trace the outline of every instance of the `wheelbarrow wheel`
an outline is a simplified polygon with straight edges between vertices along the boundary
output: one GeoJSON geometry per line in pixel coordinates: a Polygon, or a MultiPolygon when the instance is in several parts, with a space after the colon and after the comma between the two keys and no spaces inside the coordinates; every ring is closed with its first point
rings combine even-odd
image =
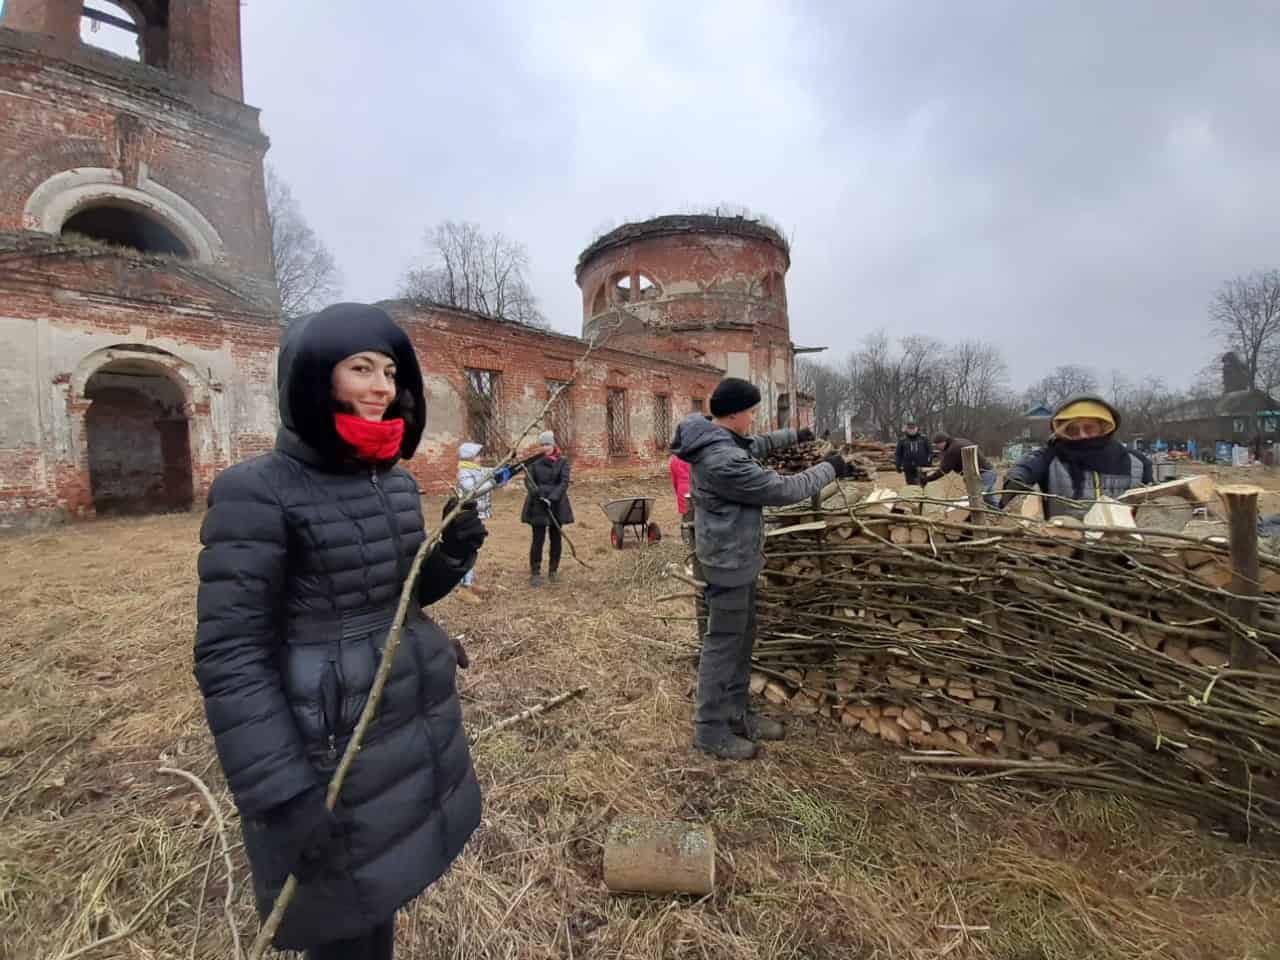
{"type": "Polygon", "coordinates": [[[612,525],[610,536],[611,543],[615,548],[620,550],[624,547],[625,539],[625,527],[621,524],[616,523],[612,525]]]}
{"type": "Polygon", "coordinates": [[[647,527],[646,531],[648,544],[654,544],[660,542],[662,535],[659,526],[654,522],[650,522],[647,527]]]}

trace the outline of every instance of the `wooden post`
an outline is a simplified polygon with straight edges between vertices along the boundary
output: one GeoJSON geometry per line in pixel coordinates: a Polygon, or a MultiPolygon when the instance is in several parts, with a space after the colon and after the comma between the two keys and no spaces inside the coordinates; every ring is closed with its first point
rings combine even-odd
{"type": "MultiPolygon", "coordinates": [[[[1219,488],[1218,493],[1228,517],[1232,574],[1230,590],[1234,595],[1227,603],[1228,613],[1248,627],[1255,627],[1258,620],[1257,597],[1260,591],[1257,526],[1258,499],[1262,488],[1250,485],[1227,485],[1219,488]]],[[[1230,668],[1240,670],[1251,669],[1255,660],[1255,648],[1241,631],[1233,630],[1230,643],[1230,668]]],[[[1232,786],[1245,793],[1250,789],[1250,779],[1246,761],[1237,755],[1226,762],[1226,777],[1232,786]]],[[[1237,840],[1247,840],[1251,832],[1247,815],[1232,814],[1226,819],[1229,833],[1237,840]]],[[[1243,755],[1248,745],[1235,748],[1243,755]]]]}
{"type": "Polygon", "coordinates": [[[963,475],[968,495],[970,514],[969,523],[984,523],[986,517],[984,509],[985,505],[983,497],[982,484],[979,468],[979,448],[975,445],[969,445],[961,449],[963,475]]]}
{"type": "MultiPolygon", "coordinates": [[[[696,554],[695,509],[692,496],[687,501],[686,521],[689,531],[689,546],[693,578],[699,582],[706,583],[696,554]]],[[[700,590],[697,594],[695,601],[695,621],[696,641],[700,647],[707,628],[708,612],[705,600],[705,592],[700,590]]]]}
{"type": "Polygon", "coordinates": [[[612,891],[662,894],[677,893],[705,896],[713,892],[715,883],[715,838],[709,826],[680,821],[662,821],[636,815],[620,815],[611,824],[605,844],[603,871],[605,885],[612,891]]]}
{"type": "MultiPolygon", "coordinates": [[[[1260,592],[1257,525],[1258,503],[1261,488],[1249,485],[1229,485],[1219,488],[1218,492],[1228,515],[1232,576],[1230,591],[1239,596],[1228,601],[1228,611],[1232,616],[1250,627],[1256,627],[1258,619],[1258,604],[1256,598],[1260,592]]],[[[1250,669],[1256,661],[1256,650],[1246,637],[1236,633],[1231,638],[1230,663],[1232,669],[1250,669]]]]}

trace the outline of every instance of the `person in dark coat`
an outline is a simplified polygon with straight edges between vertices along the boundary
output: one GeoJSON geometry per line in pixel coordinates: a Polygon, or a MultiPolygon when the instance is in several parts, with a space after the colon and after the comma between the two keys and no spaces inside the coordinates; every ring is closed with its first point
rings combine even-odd
{"type": "MultiPolygon", "coordinates": [[[[933,437],[934,446],[939,455],[938,469],[922,477],[921,486],[937,481],[949,473],[963,474],[963,463],[962,450],[968,446],[976,446],[974,441],[960,437],[952,437],[941,431],[933,437]]],[[[994,466],[979,450],[978,459],[979,472],[985,502],[990,506],[995,507],[998,499],[992,492],[997,481],[997,474],[994,466]]]]}
{"type": "Polygon", "coordinates": [[[544,430],[537,438],[543,454],[528,466],[525,477],[526,497],[522,510],[521,521],[532,526],[532,538],[530,552],[530,582],[533,587],[541,586],[541,566],[544,542],[549,538],[550,544],[548,578],[553,584],[557,580],[562,548],[561,528],[575,522],[567,491],[571,480],[570,464],[557,445],[553,432],[544,430]]]}
{"type": "Polygon", "coordinates": [[[908,421],[905,425],[904,433],[897,443],[895,451],[895,469],[904,475],[905,483],[912,485],[923,485],[920,469],[929,466],[932,462],[932,452],[928,439],[919,432],[918,425],[913,421],[908,421]]]}
{"type": "Polygon", "coordinates": [[[463,510],[425,561],[381,702],[332,813],[324,805],[326,788],[364,708],[409,567],[426,535],[418,485],[397,462],[413,455],[422,433],[425,404],[421,374],[412,344],[385,312],[372,306],[344,302],[292,323],[282,340],[277,379],[281,424],[274,451],[228,468],[213,483],[201,532],[194,669],[221,765],[239,811],[259,909],[265,918],[290,872],[300,884],[273,942],[280,949],[306,950],[310,960],[391,958],[395,912],[445,872],[480,822],[481,795],[469,754],[455,682],[455,668],[467,665],[464,651],[419,609],[444,597],[471,567],[487,532],[474,510],[463,510]]]}
{"type": "Polygon", "coordinates": [[[1020,493],[1038,488],[1049,496],[1044,498],[1045,519],[1063,516],[1082,518],[1096,500],[1103,496],[1114,498],[1134,487],[1153,483],[1153,464],[1145,455],[1128,449],[1114,438],[1120,423],[1120,413],[1100,397],[1086,395],[1069,398],[1057,407],[1051,420],[1053,435],[1046,446],[1014,464],[1006,475],[1001,498],[1001,508],[1020,493]]]}
{"type": "Polygon", "coordinates": [[[672,445],[673,453],[691,465],[696,554],[706,586],[703,594],[708,616],[699,663],[694,729],[694,747],[720,759],[747,760],[757,753],[757,741],[784,739],[785,730],[781,723],[753,712],[750,706],[749,680],[755,633],[756,582],[764,566],[764,506],[782,506],[806,500],[837,479],[849,476],[853,470],[838,453],[796,475],[782,476],[758,462],[773,451],[814,440],[810,429],[785,429],[759,435],[750,435],[755,411],[763,398],[759,389],[744,379],[729,377],[721,381],[710,399],[711,418],[695,412],[679,424],[672,445]]]}

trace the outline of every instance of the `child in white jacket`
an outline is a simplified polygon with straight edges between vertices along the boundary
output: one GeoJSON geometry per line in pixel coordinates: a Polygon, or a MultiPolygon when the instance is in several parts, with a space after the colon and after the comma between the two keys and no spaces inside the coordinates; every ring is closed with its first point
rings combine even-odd
{"type": "MultiPolygon", "coordinates": [[[[460,493],[465,496],[477,488],[492,471],[485,467],[476,461],[483,448],[481,444],[473,442],[463,442],[458,449],[459,460],[457,485],[460,493]]],[[[487,491],[476,499],[476,510],[481,520],[488,520],[492,514],[491,492],[487,491]]],[[[468,588],[474,587],[474,567],[462,578],[461,585],[468,588]]]]}

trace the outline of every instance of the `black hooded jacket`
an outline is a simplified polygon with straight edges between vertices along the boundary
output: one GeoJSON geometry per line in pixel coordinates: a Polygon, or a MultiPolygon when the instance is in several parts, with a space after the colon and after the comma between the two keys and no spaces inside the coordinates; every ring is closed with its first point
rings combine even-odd
{"type": "MultiPolygon", "coordinates": [[[[400,456],[412,456],[421,435],[425,409],[421,373],[410,341],[378,307],[342,303],[291,325],[281,345],[278,386],[282,422],[275,451],[229,468],[214,481],[201,534],[195,672],[224,773],[238,805],[260,910],[268,911],[290,870],[280,838],[269,825],[272,810],[329,780],[368,697],[403,581],[425,533],[418,484],[396,461],[371,466],[356,460],[334,430],[330,378],[334,364],[355,352],[375,348],[396,358],[399,397],[388,415],[407,419],[400,456]]],[[[468,751],[455,684],[456,654],[444,632],[412,606],[380,706],[337,803],[343,854],[297,892],[275,941],[278,947],[296,949],[359,935],[388,918],[446,870],[480,821],[481,796],[468,751]]],[[[448,593],[474,561],[437,551],[423,564],[418,602],[428,605],[448,593]]]]}
{"type": "MultiPolygon", "coordinates": [[[[1114,430],[1105,436],[1082,440],[1069,440],[1054,435],[1045,447],[1020,460],[1009,469],[1005,479],[1001,501],[1002,508],[1020,492],[1036,489],[1053,496],[1045,500],[1045,517],[1069,515],[1080,517],[1099,496],[1115,497],[1129,489],[1153,482],[1153,468],[1150,460],[1142,454],[1128,449],[1116,439],[1114,430]],[[1079,505],[1072,505],[1061,497],[1076,501],[1079,505]]],[[[1097,396],[1082,395],[1069,398],[1057,406],[1054,417],[1067,407],[1079,401],[1089,401],[1103,405],[1111,412],[1117,431],[1121,421],[1119,411],[1097,396]]]]}

